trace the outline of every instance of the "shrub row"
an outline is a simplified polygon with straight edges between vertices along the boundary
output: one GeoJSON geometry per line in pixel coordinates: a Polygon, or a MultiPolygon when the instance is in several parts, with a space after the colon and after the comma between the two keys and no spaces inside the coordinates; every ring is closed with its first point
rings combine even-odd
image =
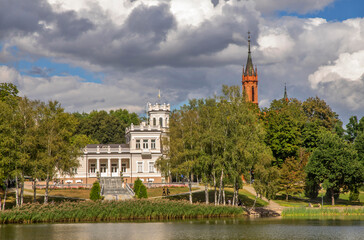
{"type": "Polygon", "coordinates": [[[108,221],[133,220],[140,219],[177,219],[221,217],[244,215],[243,208],[224,206],[219,206],[199,204],[190,204],[185,201],[172,201],[163,199],[151,200],[139,199],[141,200],[115,201],[99,201],[65,202],[57,204],[50,204],[46,205],[36,204],[26,204],[21,207],[0,212],[0,223],[28,223],[51,222],[85,222],[108,221]]]}

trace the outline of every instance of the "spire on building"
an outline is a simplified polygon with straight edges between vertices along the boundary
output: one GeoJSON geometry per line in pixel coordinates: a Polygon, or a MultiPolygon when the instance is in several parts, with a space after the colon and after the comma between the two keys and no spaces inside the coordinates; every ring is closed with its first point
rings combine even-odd
{"type": "Polygon", "coordinates": [[[250,32],[248,32],[248,54],[247,63],[244,69],[244,67],[243,66],[242,81],[242,87],[246,97],[248,101],[258,104],[258,78],[257,69],[256,67],[254,71],[254,68],[251,55],[251,46],[250,48],[251,39],[250,32]]]}
{"type": "Polygon", "coordinates": [[[287,93],[286,84],[285,82],[284,95],[284,99],[287,103],[289,101],[287,93]]]}
{"type": "Polygon", "coordinates": [[[243,74],[250,76],[256,75],[255,71],[254,70],[251,54],[250,41],[251,43],[250,30],[248,33],[248,55],[247,62],[245,70],[245,73],[243,74]]]}

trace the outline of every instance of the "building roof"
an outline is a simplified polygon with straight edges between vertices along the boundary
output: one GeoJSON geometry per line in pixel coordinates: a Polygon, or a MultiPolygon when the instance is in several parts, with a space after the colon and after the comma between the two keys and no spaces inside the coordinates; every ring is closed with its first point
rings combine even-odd
{"type": "Polygon", "coordinates": [[[251,54],[250,45],[250,33],[249,31],[248,42],[248,55],[247,62],[245,70],[244,75],[248,75],[251,76],[256,74],[254,70],[251,54]]]}

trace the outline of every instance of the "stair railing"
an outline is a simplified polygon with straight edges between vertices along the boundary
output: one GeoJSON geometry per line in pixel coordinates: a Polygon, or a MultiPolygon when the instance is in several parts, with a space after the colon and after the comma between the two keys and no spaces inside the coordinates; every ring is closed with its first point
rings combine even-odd
{"type": "Polygon", "coordinates": [[[130,195],[135,196],[135,194],[132,188],[130,187],[128,183],[125,183],[126,188],[130,195]]]}

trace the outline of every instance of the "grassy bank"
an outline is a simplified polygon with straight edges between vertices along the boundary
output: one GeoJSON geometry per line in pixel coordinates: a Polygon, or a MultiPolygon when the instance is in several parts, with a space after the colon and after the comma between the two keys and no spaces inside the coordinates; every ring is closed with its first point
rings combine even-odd
{"type": "Polygon", "coordinates": [[[160,199],[158,200],[141,200],[119,201],[101,201],[95,202],[91,201],[73,202],[67,202],[44,205],[38,204],[27,204],[22,207],[0,212],[0,223],[25,223],[54,222],[83,222],[106,221],[134,220],[139,219],[175,219],[198,218],[237,216],[245,214],[243,209],[236,207],[218,206],[199,204],[190,204],[184,201],[172,201],[160,199]]]}
{"type": "MultiPolygon", "coordinates": [[[[254,204],[255,196],[250,193],[244,189],[240,189],[239,192],[239,198],[242,202],[244,206],[249,207],[250,207],[254,204]]],[[[202,203],[206,202],[205,201],[205,192],[204,191],[200,192],[193,193],[193,202],[202,203]]],[[[226,188],[225,190],[226,198],[225,196],[226,201],[233,198],[233,189],[231,188],[226,188]]],[[[168,197],[168,199],[175,200],[187,200],[189,199],[189,195],[182,195],[178,196],[174,196],[168,197]]],[[[259,198],[258,198],[255,206],[258,207],[263,207],[269,204],[263,200],[259,198]]],[[[213,190],[209,190],[209,202],[212,203],[214,202],[214,192],[213,190]]]]}
{"type": "Polygon", "coordinates": [[[283,210],[282,215],[283,216],[330,216],[349,215],[364,215],[364,207],[359,207],[345,208],[339,207],[341,208],[299,208],[295,207],[297,208],[287,208],[283,210]]]}

